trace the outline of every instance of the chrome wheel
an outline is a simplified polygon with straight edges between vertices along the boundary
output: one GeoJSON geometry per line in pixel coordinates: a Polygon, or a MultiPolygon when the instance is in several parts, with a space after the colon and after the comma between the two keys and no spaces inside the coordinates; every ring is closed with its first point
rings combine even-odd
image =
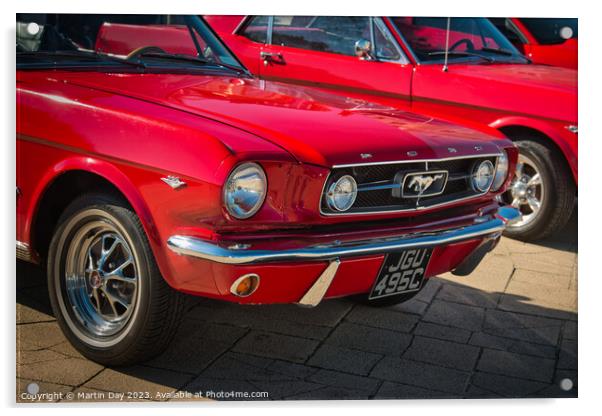
{"type": "Polygon", "coordinates": [[[130,245],[117,228],[109,222],[100,219],[82,224],[73,234],[66,253],[64,275],[64,279],[61,285],[65,295],[64,300],[72,318],[71,326],[81,337],[96,340],[95,344],[109,343],[122,332],[127,325],[137,305],[140,279],[136,260],[130,245]]]}
{"type": "Polygon", "coordinates": [[[535,163],[528,157],[521,153],[519,155],[515,173],[515,177],[505,196],[506,201],[512,206],[518,209],[522,214],[522,220],[512,225],[515,228],[523,227],[533,222],[540,213],[545,190],[539,169],[535,163]]]}

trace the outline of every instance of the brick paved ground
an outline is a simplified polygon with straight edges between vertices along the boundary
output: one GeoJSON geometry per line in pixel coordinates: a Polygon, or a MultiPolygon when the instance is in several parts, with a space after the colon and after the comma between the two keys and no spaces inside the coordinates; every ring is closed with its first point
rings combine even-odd
{"type": "Polygon", "coordinates": [[[242,306],[206,300],[195,300],[170,348],[161,356],[145,364],[127,368],[109,369],[86,360],[66,342],[50,311],[43,273],[24,263],[17,263],[17,401],[30,383],[38,383],[40,392],[89,393],[88,399],[109,398],[107,392],[150,392],[154,401],[167,399],[155,393],[211,391],[269,392],[269,399],[340,399],[554,397],[575,397],[577,393],[577,225],[576,214],[568,227],[549,240],[537,245],[504,239],[471,276],[463,278],[446,275],[434,278],[414,300],[399,306],[382,309],[361,306],[346,300],[325,301],[316,309],[304,309],[294,306],[242,306]],[[562,379],[571,379],[575,386],[567,392],[558,387],[562,379]]]}

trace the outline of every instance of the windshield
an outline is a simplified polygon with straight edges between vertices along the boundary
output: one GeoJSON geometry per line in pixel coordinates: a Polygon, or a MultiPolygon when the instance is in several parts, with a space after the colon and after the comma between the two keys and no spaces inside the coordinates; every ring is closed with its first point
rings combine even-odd
{"type": "Polygon", "coordinates": [[[558,44],[563,42],[567,39],[561,35],[561,29],[568,27],[571,29],[570,36],[567,38],[578,38],[578,19],[574,18],[521,18],[520,21],[529,31],[539,44],[558,44]]]}
{"type": "MultiPolygon", "coordinates": [[[[529,62],[499,31],[491,22],[484,18],[468,18],[452,17],[450,21],[450,28],[448,46],[448,62],[471,60],[493,62],[520,62],[524,63],[529,62]]],[[[420,62],[440,62],[444,59],[448,18],[444,17],[391,17],[392,22],[404,38],[408,46],[420,62]]]]}
{"type": "Polygon", "coordinates": [[[21,69],[47,67],[67,67],[71,69],[106,66],[114,69],[175,70],[181,71],[196,70],[200,67],[225,68],[244,71],[244,67],[224,45],[200,17],[196,16],[162,15],[117,15],[73,14],[17,14],[16,52],[17,56],[17,67],[21,69]]]}

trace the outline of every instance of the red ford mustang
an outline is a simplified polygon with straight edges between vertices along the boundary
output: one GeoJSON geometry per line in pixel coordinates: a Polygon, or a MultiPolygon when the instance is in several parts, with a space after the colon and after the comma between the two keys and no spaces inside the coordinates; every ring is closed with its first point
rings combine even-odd
{"type": "Polygon", "coordinates": [[[492,22],[517,48],[521,52],[535,63],[578,69],[578,23],[576,18],[489,18],[492,22]]]}
{"type": "Polygon", "coordinates": [[[561,229],[571,215],[576,201],[577,164],[577,72],[569,69],[531,64],[486,18],[450,18],[434,17],[390,17],[386,18],[319,16],[208,16],[207,20],[252,72],[264,79],[330,88],[348,95],[463,123],[469,122],[497,129],[516,143],[521,151],[515,180],[504,199],[522,212],[523,218],[507,230],[508,235],[524,239],[539,239],[561,229]]]}
{"type": "Polygon", "coordinates": [[[17,15],[17,257],[46,266],[51,304],[60,326],[72,344],[87,357],[106,364],[124,364],[146,359],[165,348],[178,323],[184,301],[179,292],[243,303],[294,303],[313,307],[323,299],[354,295],[360,301],[381,305],[404,301],[420,291],[429,277],[452,270],[459,275],[468,274],[495,245],[506,225],[521,218],[517,209],[499,206],[496,198],[510,185],[518,151],[509,140],[382,105],[335,95],[319,90],[254,79],[198,16],[67,15],[17,15]]]}

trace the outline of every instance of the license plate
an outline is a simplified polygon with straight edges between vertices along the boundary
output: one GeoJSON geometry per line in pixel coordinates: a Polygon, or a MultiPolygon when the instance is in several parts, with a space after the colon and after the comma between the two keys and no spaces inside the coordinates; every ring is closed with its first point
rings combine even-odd
{"type": "Polygon", "coordinates": [[[428,263],[432,253],[432,248],[421,248],[417,249],[410,249],[400,252],[387,254],[384,260],[369,297],[369,299],[375,299],[407,293],[416,292],[421,289],[428,263]]]}

